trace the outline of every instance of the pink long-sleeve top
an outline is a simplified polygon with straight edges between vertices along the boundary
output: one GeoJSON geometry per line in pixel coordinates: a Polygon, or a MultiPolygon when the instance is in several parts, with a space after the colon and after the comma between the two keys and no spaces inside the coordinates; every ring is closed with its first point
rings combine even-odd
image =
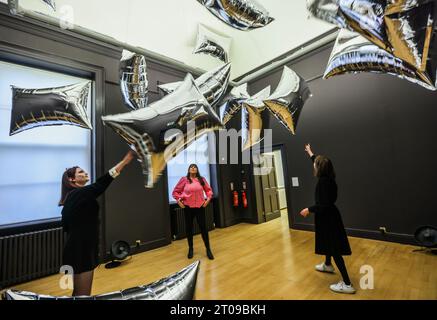
{"type": "Polygon", "coordinates": [[[190,183],[187,177],[182,177],[177,184],[174,189],[172,193],[173,198],[177,201],[181,200],[183,204],[192,208],[200,208],[205,201],[204,192],[208,200],[212,199],[213,192],[207,181],[203,178],[204,182],[204,186],[202,186],[197,178],[192,178],[192,183],[190,183]]]}

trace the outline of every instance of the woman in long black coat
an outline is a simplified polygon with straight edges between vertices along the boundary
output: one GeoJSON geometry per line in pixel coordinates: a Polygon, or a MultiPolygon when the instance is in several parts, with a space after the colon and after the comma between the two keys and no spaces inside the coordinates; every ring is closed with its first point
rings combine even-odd
{"type": "Polygon", "coordinates": [[[340,213],[335,204],[337,197],[337,186],[335,178],[335,172],[332,163],[327,157],[321,155],[315,156],[311,149],[311,145],[307,144],[305,150],[311,158],[314,164],[314,174],[318,179],[315,195],[315,205],[302,210],[300,214],[306,218],[312,212],[315,216],[315,253],[326,256],[325,262],[315,266],[317,271],[323,272],[334,273],[334,268],[331,262],[331,257],[333,258],[343,278],[339,283],[331,285],[329,288],[335,292],[344,293],[355,293],[356,291],[350,281],[346,267],[342,255],[351,255],[351,250],[343,223],[340,213]]]}
{"type": "Polygon", "coordinates": [[[96,199],[104,192],[114,179],[118,176],[125,166],[131,162],[135,154],[133,151],[129,151],[121,161],[107,173],[101,177],[94,183],[86,186],[90,176],[80,167],[73,167],[66,170],[63,175],[62,180],[62,188],[61,199],[58,205],[63,206],[62,215],[62,224],[67,236],[63,252],[63,265],[72,267],[74,285],[73,296],[89,296],[91,293],[94,269],[98,266],[99,218],[99,206],[96,199]]]}

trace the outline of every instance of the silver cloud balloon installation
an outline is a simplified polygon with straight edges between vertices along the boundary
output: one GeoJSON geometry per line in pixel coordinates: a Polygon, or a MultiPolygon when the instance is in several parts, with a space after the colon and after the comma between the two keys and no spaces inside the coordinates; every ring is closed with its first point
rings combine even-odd
{"type": "Polygon", "coordinates": [[[145,108],[122,114],[106,116],[102,117],[104,124],[110,127],[124,139],[131,147],[135,149],[141,162],[145,179],[145,187],[152,188],[159,178],[169,160],[180,152],[201,135],[207,132],[223,128],[222,122],[196,85],[192,76],[188,74],[182,84],[172,93],[145,108]]]}
{"type": "Polygon", "coordinates": [[[70,125],[77,126],[88,129],[93,129],[87,115],[87,108],[88,98],[91,86],[91,81],[84,82],[61,87],[37,89],[27,89],[11,86],[12,90],[12,105],[10,127],[10,136],[36,127],[56,125],[70,125]]]}
{"type": "MultiPolygon", "coordinates": [[[[209,104],[214,105],[218,103],[226,92],[229,82],[230,77],[231,63],[226,63],[210,71],[203,74],[195,80],[196,85],[207,100],[209,104]]],[[[164,84],[158,86],[159,90],[161,90],[164,94],[168,94],[174,92],[181,84],[181,82],[176,82],[172,83],[164,84]]]]}
{"type": "Polygon", "coordinates": [[[273,94],[264,101],[264,103],[269,111],[293,134],[295,134],[297,125],[301,111],[306,101],[311,95],[310,89],[304,79],[291,69],[285,66],[282,75],[280,82],[273,94]]]}
{"type": "Polygon", "coordinates": [[[228,25],[234,28],[245,31],[266,26],[274,20],[269,14],[266,9],[254,0],[196,0],[208,9],[213,14],[228,25]]]}
{"type": "MultiPolygon", "coordinates": [[[[337,8],[329,11],[333,14],[315,15],[318,17],[332,23],[336,9],[338,13],[337,20],[345,21],[347,29],[353,30],[378,47],[378,48],[370,48],[367,44],[359,46],[367,49],[366,53],[361,54],[360,62],[364,61],[364,55],[373,52],[372,64],[374,65],[369,71],[376,71],[375,56],[379,56],[389,60],[394,65],[399,65],[396,59],[401,59],[404,71],[398,72],[400,67],[396,67],[397,71],[390,73],[400,75],[400,77],[419,84],[431,90],[436,90],[436,63],[437,55],[436,46],[432,44],[432,40],[435,36],[435,29],[437,4],[435,0],[393,0],[389,1],[383,0],[330,0],[320,1],[314,0],[319,3],[330,3],[330,8],[337,8]],[[405,76],[403,72],[410,73],[410,69],[414,69],[414,76],[405,76]],[[382,54],[378,49],[379,47],[390,55],[382,54]]],[[[360,64],[356,71],[365,71],[364,64],[360,64]]],[[[349,63],[348,68],[352,73],[353,65],[349,63]]],[[[382,73],[387,68],[381,68],[382,73]]]]}
{"type": "Polygon", "coordinates": [[[129,108],[134,110],[147,107],[148,99],[148,90],[147,69],[146,60],[144,56],[124,49],[120,64],[120,86],[123,98],[125,103],[129,108]]]}
{"type": "Polygon", "coordinates": [[[58,297],[46,295],[41,295],[30,292],[14,290],[8,290],[3,293],[3,300],[193,300],[194,298],[198,271],[200,262],[197,261],[186,268],[168,277],[147,285],[127,289],[115,292],[94,296],[58,297]]]}

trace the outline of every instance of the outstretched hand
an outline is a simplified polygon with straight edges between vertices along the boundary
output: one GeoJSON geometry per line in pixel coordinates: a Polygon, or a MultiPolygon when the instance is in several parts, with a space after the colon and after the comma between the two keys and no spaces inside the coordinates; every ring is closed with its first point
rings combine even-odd
{"type": "Polygon", "coordinates": [[[305,152],[307,152],[307,153],[311,158],[314,154],[311,148],[311,146],[309,143],[305,145],[305,152]]]}

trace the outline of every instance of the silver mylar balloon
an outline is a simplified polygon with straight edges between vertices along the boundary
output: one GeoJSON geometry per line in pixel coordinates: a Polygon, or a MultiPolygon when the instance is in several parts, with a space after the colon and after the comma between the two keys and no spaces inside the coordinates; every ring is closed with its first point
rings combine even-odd
{"type": "MultiPolygon", "coordinates": [[[[436,87],[437,52],[436,47],[431,44],[434,37],[437,12],[436,0],[325,0],[313,0],[314,7],[323,3],[329,3],[330,12],[324,11],[316,16],[324,20],[356,32],[364,37],[372,43],[385,50],[388,55],[366,45],[367,54],[374,56],[368,64],[363,62],[368,58],[360,57],[361,67],[357,67],[357,71],[364,71],[363,63],[368,65],[373,64],[372,71],[377,68],[381,73],[386,69],[390,69],[392,74],[412,74],[401,78],[407,78],[432,90],[436,87]],[[383,58],[391,64],[378,68],[376,60],[383,58]],[[401,59],[403,63],[397,62],[395,58],[401,59]],[[342,26],[344,20],[346,26],[342,26]]],[[[348,63],[348,70],[352,71],[352,65],[348,63]]]]}
{"type": "Polygon", "coordinates": [[[357,33],[345,30],[341,30],[337,38],[336,43],[330,57],[324,76],[325,79],[336,75],[348,73],[366,72],[385,73],[393,75],[420,85],[433,91],[437,88],[431,85],[421,77],[421,74],[412,66],[375,45],[357,33]]]}
{"type": "Polygon", "coordinates": [[[92,129],[92,126],[87,116],[87,109],[88,97],[91,85],[91,81],[88,81],[61,87],[37,89],[25,89],[12,86],[12,105],[10,127],[10,136],[29,129],[42,126],[61,125],[71,125],[78,126],[83,128],[92,129]]]}
{"type": "Polygon", "coordinates": [[[194,54],[205,54],[210,55],[226,63],[228,62],[228,53],[232,39],[228,37],[224,37],[210,30],[201,24],[199,24],[196,44],[193,51],[194,54]]]}
{"type": "Polygon", "coordinates": [[[339,5],[339,0],[307,0],[307,8],[311,15],[317,18],[336,25],[341,28],[348,28],[345,18],[340,10],[339,5]]]}
{"type": "MultiPolygon", "coordinates": [[[[225,93],[229,84],[231,65],[230,63],[226,63],[210,71],[203,74],[195,80],[196,85],[207,100],[209,104],[214,105],[219,102],[225,93]]],[[[173,92],[181,85],[181,82],[176,82],[172,83],[164,84],[157,86],[164,94],[166,94],[173,92]]]]}
{"type": "Polygon", "coordinates": [[[264,103],[269,111],[271,111],[278,120],[293,134],[295,134],[298,121],[301,111],[306,101],[311,95],[310,89],[304,79],[291,69],[285,66],[282,75],[280,82],[274,93],[265,100],[264,103]]]}
{"type": "Polygon", "coordinates": [[[197,261],[184,269],[168,277],[147,285],[127,289],[120,291],[94,296],[82,296],[66,297],[68,296],[58,297],[38,294],[30,292],[14,290],[8,290],[3,293],[3,300],[193,300],[194,298],[197,277],[200,261],[197,261]]]}
{"type": "Polygon", "coordinates": [[[263,136],[263,123],[261,114],[265,109],[266,107],[263,101],[269,97],[271,88],[269,86],[264,89],[243,102],[242,109],[242,149],[245,150],[250,148],[261,141],[263,136]]]}
{"type": "Polygon", "coordinates": [[[243,102],[251,97],[247,91],[247,83],[244,84],[239,86],[232,89],[229,95],[225,100],[224,104],[220,108],[220,118],[223,124],[227,123],[239,112],[242,106],[243,102]]]}
{"type": "Polygon", "coordinates": [[[416,69],[416,72],[421,79],[430,86],[435,86],[436,76],[436,48],[431,44],[434,37],[437,14],[437,6],[434,0],[392,0],[388,1],[384,0],[340,0],[340,8],[352,29],[366,38],[374,44],[385,50],[392,55],[406,62],[416,69]]]}
{"type": "Polygon", "coordinates": [[[56,5],[54,0],[41,0],[44,2],[48,5],[54,10],[56,11],[56,5]]]}
{"type": "Polygon", "coordinates": [[[142,55],[134,53],[124,50],[120,63],[120,85],[125,104],[130,108],[134,110],[147,107],[148,99],[147,95],[148,93],[147,66],[145,57],[142,55]]]}
{"type": "Polygon", "coordinates": [[[213,41],[204,38],[199,40],[198,41],[195,48],[193,52],[195,54],[199,54],[201,53],[210,55],[224,62],[228,62],[228,55],[224,49],[220,45],[213,41]]]}
{"type": "Polygon", "coordinates": [[[142,163],[143,172],[145,179],[145,187],[150,188],[155,184],[171,157],[176,155],[202,134],[210,131],[224,128],[219,118],[200,91],[191,75],[188,74],[182,84],[172,93],[147,107],[127,113],[102,117],[104,124],[110,127],[131,145],[136,151],[142,163]]]}
{"type": "Polygon", "coordinates": [[[231,27],[241,30],[248,30],[266,26],[274,20],[269,14],[266,9],[254,0],[196,0],[208,9],[213,14],[231,27]]]}

